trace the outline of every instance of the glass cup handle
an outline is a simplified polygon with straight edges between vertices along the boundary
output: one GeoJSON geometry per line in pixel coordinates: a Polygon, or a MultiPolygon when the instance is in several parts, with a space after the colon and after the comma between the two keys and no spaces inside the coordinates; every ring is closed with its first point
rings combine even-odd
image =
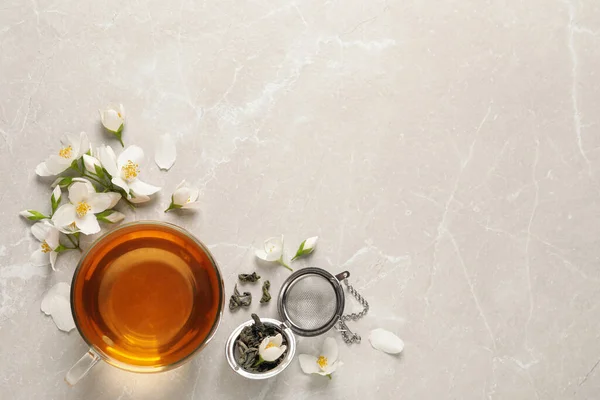
{"type": "Polygon", "coordinates": [[[86,375],[90,370],[100,359],[99,355],[91,349],[81,357],[71,368],[67,373],[65,377],[65,381],[71,386],[75,385],[78,381],[86,375]]]}

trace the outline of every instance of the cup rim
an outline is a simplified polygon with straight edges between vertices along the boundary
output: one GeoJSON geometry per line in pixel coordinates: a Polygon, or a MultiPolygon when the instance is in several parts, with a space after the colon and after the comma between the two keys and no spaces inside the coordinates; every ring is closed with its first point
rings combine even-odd
{"type": "Polygon", "coordinates": [[[70,297],[70,304],[72,316],[76,327],[79,334],[92,351],[100,356],[102,360],[113,366],[126,371],[140,373],[155,373],[167,371],[178,367],[189,361],[194,355],[205,347],[214,337],[221,323],[222,319],[225,301],[225,287],[222,273],[216,261],[206,245],[187,230],[174,224],[167,222],[152,220],[141,220],[127,223],[121,225],[115,229],[105,233],[96,239],[82,255],[74,271],[71,282],[70,297]],[[123,229],[138,225],[149,225],[166,227],[174,230],[192,240],[207,256],[216,272],[219,284],[220,296],[220,302],[215,321],[207,336],[196,348],[183,358],[167,365],[156,367],[138,366],[129,364],[116,360],[103,352],[97,346],[90,342],[83,333],[79,325],[76,315],[74,305],[74,291],[76,279],[79,275],[84,261],[91,251],[104,239],[108,236],[123,229]]]}

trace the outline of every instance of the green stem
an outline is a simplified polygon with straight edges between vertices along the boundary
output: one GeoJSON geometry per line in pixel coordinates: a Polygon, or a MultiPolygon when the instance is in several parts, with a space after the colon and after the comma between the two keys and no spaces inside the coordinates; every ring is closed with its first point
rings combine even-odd
{"type": "Polygon", "coordinates": [[[283,255],[278,261],[279,264],[283,266],[289,270],[293,272],[293,270],[289,265],[284,262],[283,257],[283,255]]]}
{"type": "Polygon", "coordinates": [[[75,247],[71,249],[77,249],[81,251],[79,244],[79,237],[76,243],[73,239],[72,239],[70,235],[66,235],[67,238],[75,247]]]}
{"type": "Polygon", "coordinates": [[[84,172],[83,174],[82,172],[82,177],[84,177],[90,179],[106,188],[110,186],[107,183],[103,182],[84,172]]]}

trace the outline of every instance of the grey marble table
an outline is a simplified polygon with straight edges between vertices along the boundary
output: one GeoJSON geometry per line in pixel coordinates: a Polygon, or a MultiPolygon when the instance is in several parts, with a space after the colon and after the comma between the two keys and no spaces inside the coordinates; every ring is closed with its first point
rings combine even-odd
{"type": "MultiPolygon", "coordinates": [[[[0,222],[0,399],[595,399],[600,389],[600,249],[598,245],[600,202],[600,4],[593,0],[420,1],[296,0],[146,1],[3,0],[0,4],[0,222]],[[331,380],[303,374],[296,361],[276,379],[248,383],[229,369],[223,355],[224,342],[233,328],[248,318],[247,313],[226,313],[214,341],[183,368],[159,375],[134,375],[102,364],[73,389],[65,386],[63,375],[87,348],[77,332],[63,333],[40,310],[41,297],[55,282],[70,282],[78,255],[60,257],[57,271],[29,265],[29,255],[37,245],[26,222],[16,215],[23,207],[45,208],[49,182],[37,178],[33,168],[56,148],[61,133],[87,131],[93,142],[119,145],[100,129],[97,108],[110,101],[123,102],[128,114],[125,141],[146,149],[146,179],[164,188],[155,201],[134,211],[123,209],[128,220],[159,219],[185,226],[209,245],[224,272],[229,292],[236,273],[256,269],[278,287],[289,273],[284,268],[257,266],[253,249],[269,236],[284,233],[288,255],[300,240],[316,234],[321,238],[316,254],[295,266],[317,265],[333,272],[350,270],[353,282],[372,305],[368,316],[353,325],[364,337],[379,326],[396,332],[407,343],[401,358],[374,351],[367,341],[349,347],[341,343],[340,356],[345,364],[331,380]],[[183,178],[201,188],[201,211],[191,218],[162,213],[176,184],[183,178]],[[178,159],[170,172],[161,172],[152,161],[156,138],[167,131],[177,139],[178,159]]],[[[300,353],[318,350],[324,337],[299,340],[300,353]]],[[[275,318],[274,303],[261,312],[275,318]]]]}

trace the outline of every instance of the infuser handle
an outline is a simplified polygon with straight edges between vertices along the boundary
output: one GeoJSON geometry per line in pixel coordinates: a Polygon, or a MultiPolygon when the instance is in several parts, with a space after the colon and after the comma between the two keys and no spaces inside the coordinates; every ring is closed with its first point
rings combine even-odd
{"type": "Polygon", "coordinates": [[[341,282],[342,281],[350,276],[350,273],[347,271],[345,271],[340,273],[336,275],[335,274],[336,279],[341,282]]]}

